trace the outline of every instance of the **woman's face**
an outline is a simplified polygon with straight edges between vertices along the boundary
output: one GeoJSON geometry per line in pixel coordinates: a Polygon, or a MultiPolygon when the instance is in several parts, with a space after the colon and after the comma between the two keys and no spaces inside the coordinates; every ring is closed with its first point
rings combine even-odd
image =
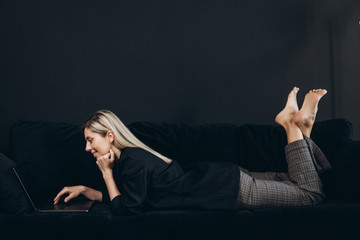
{"type": "Polygon", "coordinates": [[[86,148],[85,150],[92,153],[95,158],[106,154],[109,153],[110,149],[112,145],[112,139],[109,138],[108,135],[104,137],[98,133],[96,133],[87,128],[84,129],[84,134],[86,141],[86,148]]]}

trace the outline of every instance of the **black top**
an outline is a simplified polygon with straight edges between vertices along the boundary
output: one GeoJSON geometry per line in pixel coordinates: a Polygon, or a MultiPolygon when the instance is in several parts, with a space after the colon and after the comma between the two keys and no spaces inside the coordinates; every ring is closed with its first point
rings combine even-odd
{"type": "MultiPolygon", "coordinates": [[[[145,210],[160,209],[197,209],[220,210],[235,210],[239,188],[239,169],[236,164],[228,162],[200,162],[191,166],[188,171],[184,171],[174,159],[170,165],[161,159],[149,152],[140,148],[124,148],[121,152],[120,158],[115,164],[113,170],[114,178],[121,195],[114,198],[111,202],[111,208],[114,215],[129,215],[138,214],[145,210]]],[[[109,202],[109,196],[107,191],[103,191],[103,202],[109,202]]]]}

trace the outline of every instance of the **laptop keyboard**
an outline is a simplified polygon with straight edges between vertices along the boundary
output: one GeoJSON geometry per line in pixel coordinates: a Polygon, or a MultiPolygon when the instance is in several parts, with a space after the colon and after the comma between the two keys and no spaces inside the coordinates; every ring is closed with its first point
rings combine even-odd
{"type": "Polygon", "coordinates": [[[71,202],[66,202],[68,203],[62,202],[57,202],[59,203],[55,205],[53,199],[48,199],[47,201],[47,205],[49,206],[53,205],[54,206],[59,206],[63,207],[67,206],[71,206],[71,202]]]}
{"type": "Polygon", "coordinates": [[[72,204],[70,202],[64,203],[66,202],[60,202],[56,205],[61,206],[69,206],[72,204]]]}

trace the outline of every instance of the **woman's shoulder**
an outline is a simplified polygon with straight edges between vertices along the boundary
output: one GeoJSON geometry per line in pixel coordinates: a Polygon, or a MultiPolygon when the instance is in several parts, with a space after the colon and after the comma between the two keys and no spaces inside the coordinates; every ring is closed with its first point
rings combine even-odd
{"type": "Polygon", "coordinates": [[[160,158],[154,155],[150,152],[141,148],[137,147],[128,147],[121,150],[123,152],[121,152],[119,164],[124,168],[143,168],[149,170],[166,167],[168,165],[160,158]]]}
{"type": "Polygon", "coordinates": [[[121,154],[123,154],[127,156],[138,156],[152,154],[146,150],[143,149],[139,147],[126,147],[121,150],[121,154]]]}
{"type": "Polygon", "coordinates": [[[123,159],[131,159],[137,161],[142,161],[146,160],[147,164],[149,162],[151,162],[151,160],[155,161],[162,160],[150,152],[146,150],[139,147],[127,147],[121,150],[121,155],[123,155],[123,159]]]}

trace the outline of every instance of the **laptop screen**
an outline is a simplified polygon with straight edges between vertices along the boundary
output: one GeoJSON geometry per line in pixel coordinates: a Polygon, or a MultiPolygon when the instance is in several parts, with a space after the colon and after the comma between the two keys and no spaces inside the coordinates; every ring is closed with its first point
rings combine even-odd
{"type": "Polygon", "coordinates": [[[25,163],[21,165],[16,167],[15,168],[16,172],[26,191],[36,208],[44,204],[51,199],[55,197],[54,189],[50,189],[52,188],[50,185],[48,181],[43,180],[34,174],[35,171],[30,170],[34,167],[31,163],[25,163]]]}

